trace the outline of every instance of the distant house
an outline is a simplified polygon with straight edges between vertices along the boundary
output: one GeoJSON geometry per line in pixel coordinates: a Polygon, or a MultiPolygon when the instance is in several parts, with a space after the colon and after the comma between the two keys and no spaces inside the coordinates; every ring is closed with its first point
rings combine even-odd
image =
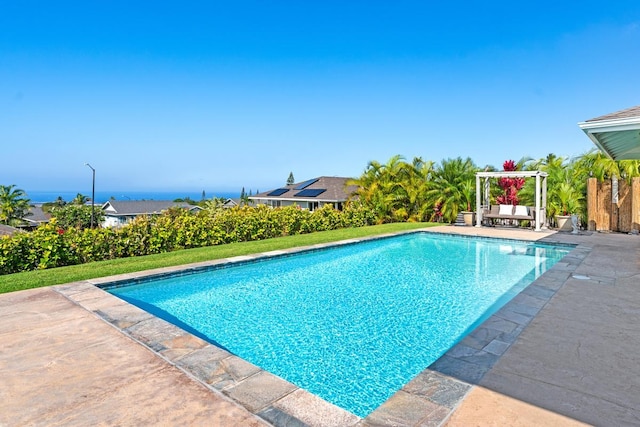
{"type": "Polygon", "coordinates": [[[328,177],[324,176],[285,186],[248,197],[257,204],[262,204],[274,207],[279,207],[292,205],[296,205],[312,211],[327,204],[332,204],[338,209],[342,209],[343,205],[357,188],[355,185],[347,186],[346,183],[351,178],[339,177],[328,177]]]}
{"type": "Polygon", "coordinates": [[[225,200],[225,201],[222,205],[223,208],[231,208],[235,207],[248,205],[252,205],[253,203],[254,202],[250,201],[248,203],[244,201],[240,198],[229,198],[225,200]]]}
{"type": "Polygon", "coordinates": [[[125,201],[111,200],[103,204],[101,208],[104,214],[105,219],[101,226],[106,227],[120,227],[130,222],[134,219],[139,216],[158,215],[171,208],[177,207],[186,209],[192,211],[198,211],[202,208],[184,202],[162,201],[133,201],[127,200],[125,201]]]}
{"type": "Polygon", "coordinates": [[[20,225],[19,228],[30,230],[37,228],[38,226],[49,222],[51,218],[51,214],[47,212],[44,212],[41,205],[31,205],[27,214],[20,220],[24,221],[24,224],[20,225]]]}
{"type": "Polygon", "coordinates": [[[0,236],[10,236],[20,231],[18,229],[4,224],[0,224],[0,236]]]}

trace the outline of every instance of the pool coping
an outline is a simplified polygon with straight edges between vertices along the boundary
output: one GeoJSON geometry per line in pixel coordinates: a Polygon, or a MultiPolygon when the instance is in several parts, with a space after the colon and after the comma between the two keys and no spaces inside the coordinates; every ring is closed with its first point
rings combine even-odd
{"type": "MultiPolygon", "coordinates": [[[[272,425],[334,425],[338,426],[413,425],[442,425],[468,393],[494,365],[565,282],[590,251],[589,247],[578,245],[561,260],[475,329],[459,343],[414,378],[364,419],[334,405],[176,326],[114,296],[100,288],[108,283],[127,282],[185,271],[193,272],[214,266],[224,266],[344,245],[408,234],[430,232],[442,234],[442,230],[421,229],[275,251],[107,277],[55,286],[55,290],[73,302],[83,307],[215,392],[222,394],[272,425]]],[[[527,239],[493,237],[473,235],[492,239],[522,241],[527,239]]],[[[533,235],[531,240],[537,240],[544,235],[533,235]]]]}

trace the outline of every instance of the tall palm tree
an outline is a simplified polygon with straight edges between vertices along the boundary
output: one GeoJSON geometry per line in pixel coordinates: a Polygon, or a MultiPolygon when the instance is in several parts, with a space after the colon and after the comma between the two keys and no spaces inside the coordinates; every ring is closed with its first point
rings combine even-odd
{"type": "Polygon", "coordinates": [[[15,185],[0,185],[0,223],[7,225],[16,225],[22,222],[21,218],[23,218],[28,213],[30,200],[26,197],[26,193],[21,189],[17,189],[15,185]]]}

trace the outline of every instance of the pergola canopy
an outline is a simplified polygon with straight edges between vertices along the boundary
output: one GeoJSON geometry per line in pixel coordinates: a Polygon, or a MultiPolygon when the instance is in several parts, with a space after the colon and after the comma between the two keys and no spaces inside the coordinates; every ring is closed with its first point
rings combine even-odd
{"type": "Polygon", "coordinates": [[[595,145],[607,155],[614,160],[619,160],[640,159],[640,106],[636,106],[624,110],[587,120],[578,124],[588,137],[593,141],[595,145]]]}
{"type": "Polygon", "coordinates": [[[476,172],[476,214],[477,216],[476,227],[482,227],[482,218],[484,209],[490,207],[490,178],[524,178],[531,177],[535,178],[535,199],[534,203],[535,215],[535,231],[540,231],[545,225],[546,217],[547,195],[547,173],[541,171],[536,170],[532,171],[514,171],[476,172]],[[485,180],[481,187],[481,179],[485,180]]]}

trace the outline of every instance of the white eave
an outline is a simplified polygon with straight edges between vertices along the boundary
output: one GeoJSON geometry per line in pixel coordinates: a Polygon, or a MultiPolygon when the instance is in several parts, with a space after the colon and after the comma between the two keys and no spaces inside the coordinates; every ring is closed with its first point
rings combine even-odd
{"type": "Polygon", "coordinates": [[[578,123],[579,126],[598,148],[614,160],[640,159],[640,116],[617,118],[602,120],[595,120],[582,122],[578,123]]]}

